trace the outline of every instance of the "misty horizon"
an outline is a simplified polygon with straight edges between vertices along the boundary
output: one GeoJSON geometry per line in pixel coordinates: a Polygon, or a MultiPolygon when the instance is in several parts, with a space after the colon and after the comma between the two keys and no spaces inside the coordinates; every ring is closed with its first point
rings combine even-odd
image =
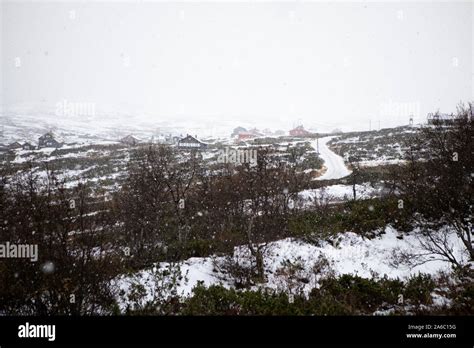
{"type": "MultiPolygon", "coordinates": [[[[345,131],[374,129],[407,125],[412,114],[415,123],[424,123],[429,112],[453,113],[460,102],[469,102],[473,97],[472,52],[472,27],[473,5],[469,2],[439,3],[403,3],[362,2],[329,4],[324,2],[306,3],[277,2],[253,3],[98,2],[86,3],[80,2],[6,1],[1,4],[2,50],[1,57],[2,75],[1,102],[3,116],[55,114],[59,103],[93,104],[95,122],[105,116],[116,117],[119,123],[130,121],[155,125],[187,123],[195,128],[251,126],[287,130],[299,124],[316,131],[327,132],[337,128],[345,131]]],[[[83,115],[77,115],[74,121],[85,122],[83,115]]],[[[64,120],[58,115],[58,125],[64,120]]]]}

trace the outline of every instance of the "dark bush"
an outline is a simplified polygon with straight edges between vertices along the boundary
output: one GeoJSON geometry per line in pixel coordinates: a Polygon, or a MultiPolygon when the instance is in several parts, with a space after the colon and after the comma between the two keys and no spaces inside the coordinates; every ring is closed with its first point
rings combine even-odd
{"type": "Polygon", "coordinates": [[[320,289],[313,289],[310,295],[310,299],[314,303],[317,314],[322,315],[366,314],[370,314],[377,310],[382,304],[395,304],[398,296],[402,291],[403,283],[398,280],[390,280],[384,278],[380,280],[362,278],[362,277],[345,274],[338,278],[329,278],[321,280],[320,289]]]}
{"type": "Polygon", "coordinates": [[[407,282],[405,286],[404,295],[406,300],[410,301],[411,304],[418,305],[425,304],[423,305],[432,304],[432,299],[431,294],[435,288],[435,283],[430,275],[424,274],[420,274],[411,277],[407,282]]]}

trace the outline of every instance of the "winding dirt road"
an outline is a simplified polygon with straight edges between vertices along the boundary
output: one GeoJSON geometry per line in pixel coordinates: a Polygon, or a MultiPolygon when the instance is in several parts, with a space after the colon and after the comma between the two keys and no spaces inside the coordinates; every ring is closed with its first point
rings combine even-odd
{"type": "MultiPolygon", "coordinates": [[[[330,150],[327,144],[334,136],[330,136],[319,139],[319,146],[320,156],[324,161],[324,165],[327,169],[325,173],[321,176],[315,180],[322,180],[337,179],[342,178],[351,174],[351,171],[345,166],[343,158],[330,150]]],[[[316,140],[311,142],[313,148],[316,149],[317,147],[316,140]]]]}

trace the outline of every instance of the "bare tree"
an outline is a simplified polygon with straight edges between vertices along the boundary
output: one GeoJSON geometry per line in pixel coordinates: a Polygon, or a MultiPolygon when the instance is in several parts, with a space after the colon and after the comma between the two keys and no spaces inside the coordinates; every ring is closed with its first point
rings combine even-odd
{"type": "Polygon", "coordinates": [[[35,263],[27,259],[11,258],[2,260],[0,267],[0,311],[10,314],[25,315],[70,315],[110,313],[115,303],[114,291],[111,281],[118,273],[119,260],[114,251],[113,239],[107,239],[112,226],[98,212],[89,191],[87,187],[81,185],[73,189],[66,188],[63,181],[58,180],[54,172],[48,170],[44,179],[31,168],[25,173],[8,179],[8,185],[1,188],[2,212],[3,221],[0,231],[0,241],[14,244],[37,246],[38,259],[35,263]]]}
{"type": "Polygon", "coordinates": [[[200,161],[195,153],[180,153],[168,146],[160,145],[151,145],[136,150],[131,159],[129,167],[129,176],[118,197],[118,206],[119,220],[123,222],[123,233],[127,246],[133,248],[132,253],[140,258],[134,258],[135,262],[143,262],[143,265],[155,262],[160,259],[160,253],[165,253],[169,245],[176,243],[183,245],[187,242],[190,229],[190,219],[193,214],[189,201],[195,186],[200,168],[200,161]]]}
{"type": "Polygon", "coordinates": [[[450,262],[457,267],[461,266],[461,262],[453,252],[450,236],[454,233],[456,237],[460,239],[471,261],[474,260],[474,254],[472,220],[473,208],[472,204],[473,190],[473,179],[472,168],[474,168],[473,143],[474,135],[473,120],[471,110],[472,104],[467,107],[460,106],[456,117],[452,120],[423,127],[420,131],[411,141],[405,157],[407,164],[397,170],[397,189],[401,198],[413,211],[412,217],[422,231],[421,238],[422,244],[427,253],[434,255],[450,262]]]}

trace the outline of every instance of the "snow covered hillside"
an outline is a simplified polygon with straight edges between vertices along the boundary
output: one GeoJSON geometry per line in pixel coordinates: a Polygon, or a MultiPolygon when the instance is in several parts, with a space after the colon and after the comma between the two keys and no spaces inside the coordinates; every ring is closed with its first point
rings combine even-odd
{"type": "Polygon", "coordinates": [[[369,167],[390,164],[395,164],[400,162],[402,158],[406,144],[410,142],[410,138],[419,131],[419,126],[401,127],[361,132],[353,132],[345,133],[336,137],[332,137],[327,144],[330,148],[338,154],[344,157],[344,160],[348,165],[350,158],[355,160],[362,166],[369,167]]]}
{"type": "MultiPolygon", "coordinates": [[[[446,262],[438,260],[432,260],[423,264],[412,267],[399,263],[399,253],[404,252],[423,252],[419,241],[414,233],[404,236],[389,225],[380,235],[372,239],[366,239],[359,235],[351,232],[341,233],[330,241],[321,241],[320,245],[316,245],[296,239],[289,238],[267,244],[264,255],[266,282],[255,286],[282,291],[288,291],[284,277],[280,275],[279,270],[286,264],[301,266],[299,273],[301,281],[297,286],[302,292],[307,292],[318,285],[318,280],[332,272],[336,275],[349,274],[358,275],[365,278],[371,278],[375,276],[405,279],[412,275],[423,273],[434,275],[441,271],[450,271],[450,265],[446,262]],[[326,266],[320,272],[316,271],[316,266],[327,260],[326,266]]],[[[205,285],[221,284],[227,287],[235,286],[232,277],[219,271],[219,264],[225,262],[225,257],[219,256],[212,256],[201,258],[191,258],[180,263],[181,273],[187,279],[180,282],[177,289],[178,295],[186,297],[192,295],[192,289],[200,282],[205,285]]],[[[121,289],[127,292],[131,283],[138,280],[151,296],[153,280],[153,272],[149,270],[144,270],[132,276],[122,277],[118,280],[121,289]]],[[[233,258],[244,263],[250,261],[247,247],[238,247],[234,249],[233,258]]],[[[453,248],[453,253],[462,259],[466,259],[467,255],[463,255],[462,246],[459,240],[453,238],[450,242],[453,248]]],[[[163,268],[169,267],[169,263],[161,263],[156,267],[163,268]]]]}

